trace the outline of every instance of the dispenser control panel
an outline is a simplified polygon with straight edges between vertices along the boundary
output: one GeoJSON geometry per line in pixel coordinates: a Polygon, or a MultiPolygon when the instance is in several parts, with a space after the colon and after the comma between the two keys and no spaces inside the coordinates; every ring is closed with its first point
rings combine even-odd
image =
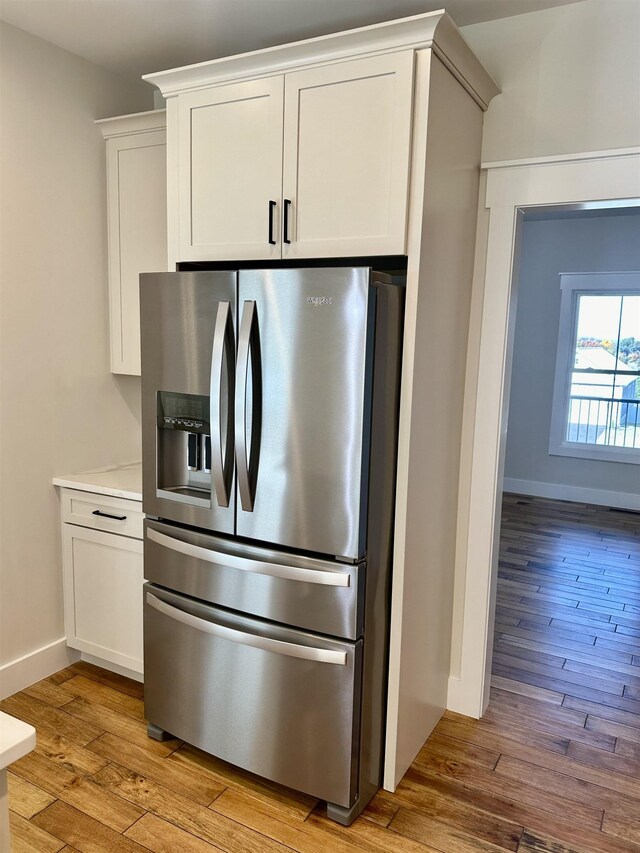
{"type": "Polygon", "coordinates": [[[210,434],[209,411],[209,396],[195,395],[173,392],[159,391],[157,399],[157,422],[158,428],[180,430],[192,433],[206,435],[210,434]]]}

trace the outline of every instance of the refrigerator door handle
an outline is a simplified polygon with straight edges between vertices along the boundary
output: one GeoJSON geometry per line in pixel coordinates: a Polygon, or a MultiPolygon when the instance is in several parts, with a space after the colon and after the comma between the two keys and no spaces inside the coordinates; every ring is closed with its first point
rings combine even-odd
{"type": "Polygon", "coordinates": [[[225,553],[206,548],[169,536],[149,527],[146,534],[147,538],[160,545],[188,556],[208,562],[240,570],[284,579],[337,587],[350,587],[350,575],[345,572],[304,568],[255,560],[225,553]]]}
{"type": "Polygon", "coordinates": [[[238,486],[242,511],[253,511],[255,498],[259,460],[262,414],[262,375],[258,318],[256,301],[245,299],[239,331],[236,376],[235,420],[237,428],[235,432],[235,448],[238,486]],[[247,396],[249,373],[249,364],[251,364],[252,398],[252,418],[250,448],[247,447],[247,396]]]}
{"type": "Polygon", "coordinates": [[[336,665],[347,665],[347,652],[301,645],[287,642],[245,632],[209,621],[179,609],[163,601],[147,591],[146,598],[147,604],[166,616],[188,626],[220,638],[243,645],[282,655],[336,665]]]}
{"type": "Polygon", "coordinates": [[[235,378],[233,363],[235,349],[233,327],[229,301],[221,301],[218,305],[213,340],[210,381],[210,420],[212,459],[211,466],[214,489],[218,505],[227,508],[229,504],[233,472],[233,447],[234,419],[233,405],[235,378]],[[228,395],[227,402],[227,421],[226,438],[222,437],[222,395],[224,359],[226,354],[228,395]]]}

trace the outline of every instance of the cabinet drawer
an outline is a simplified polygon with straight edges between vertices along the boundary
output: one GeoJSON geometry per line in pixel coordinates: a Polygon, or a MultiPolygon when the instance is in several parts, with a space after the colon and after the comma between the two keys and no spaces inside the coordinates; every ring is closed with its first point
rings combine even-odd
{"type": "Polygon", "coordinates": [[[143,520],[144,516],[141,509],[141,502],[74,490],[62,489],[62,521],[140,539],[143,535],[143,520]]]}

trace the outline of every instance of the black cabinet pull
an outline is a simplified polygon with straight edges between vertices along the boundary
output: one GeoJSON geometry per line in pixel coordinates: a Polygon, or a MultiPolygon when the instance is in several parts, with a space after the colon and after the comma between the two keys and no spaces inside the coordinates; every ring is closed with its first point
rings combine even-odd
{"type": "Polygon", "coordinates": [[[292,202],[290,199],[284,199],[283,227],[283,242],[289,244],[291,243],[288,233],[289,227],[289,212],[292,202]]]}
{"type": "Polygon", "coordinates": [[[96,510],[91,514],[98,516],[107,518],[121,521],[126,520],[127,516],[126,515],[120,516],[115,515],[104,512],[100,510],[96,510]]]}
{"type": "Polygon", "coordinates": [[[268,240],[269,244],[274,245],[276,244],[276,240],[274,238],[273,228],[274,222],[274,214],[276,206],[276,201],[270,199],[269,204],[269,221],[268,240]]]}

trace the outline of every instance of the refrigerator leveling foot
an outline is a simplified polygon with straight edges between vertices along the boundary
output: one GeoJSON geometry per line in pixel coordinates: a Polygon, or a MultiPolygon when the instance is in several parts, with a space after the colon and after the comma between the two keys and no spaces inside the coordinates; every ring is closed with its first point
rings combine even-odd
{"type": "Polygon", "coordinates": [[[170,739],[174,736],[157,726],[150,722],[147,722],[147,733],[149,737],[158,741],[165,741],[170,739]]]}
{"type": "Polygon", "coordinates": [[[353,805],[349,808],[344,807],[331,803],[327,802],[327,817],[340,824],[346,826],[350,826],[353,822],[364,810],[368,804],[369,800],[361,797],[358,797],[353,805]]]}

